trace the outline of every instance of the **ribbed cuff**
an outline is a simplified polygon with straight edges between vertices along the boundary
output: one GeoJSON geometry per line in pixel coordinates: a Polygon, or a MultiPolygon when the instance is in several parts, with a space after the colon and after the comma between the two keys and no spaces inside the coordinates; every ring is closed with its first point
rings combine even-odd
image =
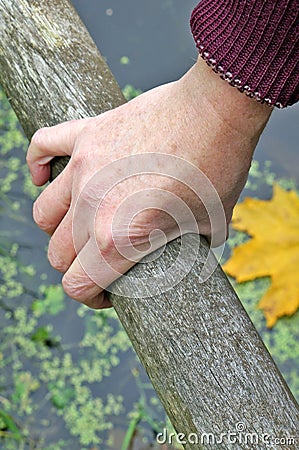
{"type": "Polygon", "coordinates": [[[193,36],[200,54],[213,69],[223,78],[241,91],[261,102],[282,108],[293,104],[299,101],[299,0],[202,0],[192,13],[190,23],[193,36]]]}

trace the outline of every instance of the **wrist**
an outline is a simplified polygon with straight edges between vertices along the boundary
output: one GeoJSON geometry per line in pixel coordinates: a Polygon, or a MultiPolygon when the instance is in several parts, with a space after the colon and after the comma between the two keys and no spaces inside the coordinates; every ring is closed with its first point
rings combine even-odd
{"type": "Polygon", "coordinates": [[[180,82],[184,84],[184,89],[188,91],[194,112],[203,110],[212,111],[215,116],[215,120],[219,119],[231,129],[246,138],[257,142],[272,112],[273,108],[265,104],[260,103],[241,92],[236,88],[231,86],[212,70],[200,56],[189,71],[181,78],[180,82]]]}

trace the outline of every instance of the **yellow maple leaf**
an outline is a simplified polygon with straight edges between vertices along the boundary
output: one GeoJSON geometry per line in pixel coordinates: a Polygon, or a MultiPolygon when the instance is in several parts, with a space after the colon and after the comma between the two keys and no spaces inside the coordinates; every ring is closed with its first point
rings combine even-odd
{"type": "Polygon", "coordinates": [[[271,276],[271,285],[259,302],[258,307],[263,310],[268,327],[272,327],[279,317],[294,314],[299,307],[299,197],[295,191],[286,191],[276,184],[273,188],[273,196],[271,200],[267,201],[250,198],[246,198],[243,203],[236,205],[234,212],[232,222],[233,227],[237,230],[246,232],[253,238],[234,249],[231,257],[222,268],[239,282],[252,280],[258,277],[271,276]]]}

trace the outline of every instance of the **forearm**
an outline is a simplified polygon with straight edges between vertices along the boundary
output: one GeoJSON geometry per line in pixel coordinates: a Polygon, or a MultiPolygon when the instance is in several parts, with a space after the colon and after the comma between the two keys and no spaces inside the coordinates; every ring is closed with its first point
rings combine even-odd
{"type": "Polygon", "coordinates": [[[213,69],[231,84],[259,101],[278,107],[283,107],[293,104],[299,100],[299,35],[298,0],[202,0],[194,10],[191,17],[191,29],[200,54],[213,69]]]}

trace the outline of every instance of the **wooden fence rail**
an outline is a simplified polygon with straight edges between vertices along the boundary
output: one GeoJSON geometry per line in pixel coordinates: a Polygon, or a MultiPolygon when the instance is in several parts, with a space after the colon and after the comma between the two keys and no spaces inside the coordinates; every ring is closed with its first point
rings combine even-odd
{"type": "MultiPolygon", "coordinates": [[[[130,299],[121,295],[126,289],[128,277],[122,277],[114,285],[114,294],[110,294],[111,301],[174,426],[179,433],[186,449],[299,449],[298,437],[299,421],[298,406],[222,270],[219,266],[206,282],[200,284],[198,275],[207,255],[209,245],[201,238],[199,253],[194,265],[181,282],[166,293],[154,296],[144,284],[141,299],[135,294],[130,299]],[[294,438],[285,445],[283,439],[294,438]]],[[[95,115],[120,105],[125,100],[115,80],[73,7],[67,0],[0,0],[0,82],[15,111],[28,138],[40,127],[71,119],[95,115]]],[[[152,262],[137,265],[129,272],[128,276],[152,278],[166,270],[179,250],[181,239],[168,243],[161,257],[152,262]]],[[[190,234],[184,245],[192,251],[199,237],[190,234]]],[[[62,167],[56,166],[58,174],[62,167]]]]}

